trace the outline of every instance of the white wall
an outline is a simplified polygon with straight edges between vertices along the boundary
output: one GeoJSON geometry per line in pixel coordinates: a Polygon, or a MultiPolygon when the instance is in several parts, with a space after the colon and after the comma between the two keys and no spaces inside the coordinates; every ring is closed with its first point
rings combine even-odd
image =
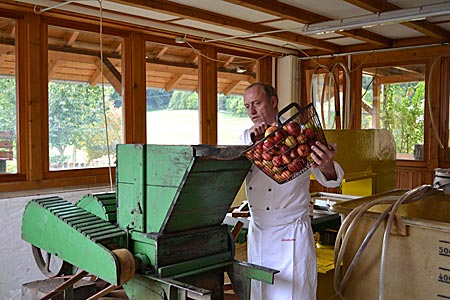
{"type": "Polygon", "coordinates": [[[299,103],[300,101],[299,96],[300,98],[300,63],[297,57],[293,56],[285,56],[277,59],[277,92],[279,99],[279,104],[278,109],[281,109],[287,105],[292,102],[299,103]]]}
{"type": "Polygon", "coordinates": [[[0,193],[0,300],[16,300],[21,299],[21,292],[22,284],[32,281],[43,279],[45,278],[36,265],[31,250],[31,245],[21,239],[21,229],[22,217],[26,204],[33,198],[45,197],[55,195],[74,203],[86,194],[111,191],[111,187],[98,187],[86,189],[76,189],[68,191],[41,191],[33,195],[27,192],[27,195],[19,196],[16,194],[0,193]]]}

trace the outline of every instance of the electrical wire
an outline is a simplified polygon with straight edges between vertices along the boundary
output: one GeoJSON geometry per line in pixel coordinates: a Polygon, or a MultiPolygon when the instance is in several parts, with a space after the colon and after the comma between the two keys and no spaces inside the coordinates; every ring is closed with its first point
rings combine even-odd
{"type": "Polygon", "coordinates": [[[334,282],[334,287],[337,294],[345,300],[344,293],[349,279],[357,264],[364,250],[376,231],[384,220],[388,217],[387,224],[383,236],[380,264],[379,287],[379,300],[384,300],[385,274],[386,257],[387,253],[389,238],[393,222],[399,207],[403,204],[411,203],[421,199],[427,195],[437,191],[431,185],[423,185],[411,190],[399,197],[395,196],[385,196],[367,203],[364,203],[352,210],[343,221],[337,236],[334,251],[334,261],[335,265],[334,282]],[[366,235],[360,246],[351,260],[343,277],[341,279],[341,270],[343,266],[343,260],[346,248],[352,233],[361,219],[369,209],[376,205],[390,204],[379,216],[366,235]]]}
{"type": "Polygon", "coordinates": [[[98,0],[99,6],[99,31],[100,63],[101,85],[101,97],[103,109],[103,113],[105,128],[105,134],[106,144],[108,163],[108,168],[109,180],[111,191],[114,191],[112,176],[112,171],[111,156],[109,144],[109,137],[108,124],[106,108],[105,92],[104,71],[104,67],[103,44],[103,9],[102,0],[98,0]]]}

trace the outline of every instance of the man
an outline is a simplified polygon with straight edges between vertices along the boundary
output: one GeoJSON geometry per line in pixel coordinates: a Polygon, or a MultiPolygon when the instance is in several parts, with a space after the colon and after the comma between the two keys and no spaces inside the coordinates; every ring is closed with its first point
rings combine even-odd
{"type": "MultiPolygon", "coordinates": [[[[275,277],[274,285],[267,284],[252,280],[251,295],[251,300],[316,300],[317,279],[315,246],[309,213],[310,193],[309,195],[310,172],[312,172],[317,180],[326,187],[338,187],[343,179],[343,171],[339,164],[334,161],[334,156],[337,148],[336,144],[332,145],[332,151],[318,141],[312,148],[313,152],[311,156],[315,163],[314,167],[289,182],[280,185],[270,178],[255,166],[251,167],[246,179],[246,190],[251,216],[248,237],[248,262],[281,271],[275,277]]],[[[241,141],[246,144],[252,144],[252,137],[259,137],[263,135],[267,127],[276,123],[278,97],[273,87],[263,83],[255,83],[246,88],[244,95],[244,103],[248,114],[254,124],[250,129],[245,130],[241,137],[241,141]]]]}

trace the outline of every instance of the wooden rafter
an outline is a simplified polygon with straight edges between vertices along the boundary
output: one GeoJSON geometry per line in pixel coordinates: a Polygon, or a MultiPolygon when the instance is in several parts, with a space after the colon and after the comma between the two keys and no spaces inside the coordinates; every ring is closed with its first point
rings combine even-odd
{"type": "Polygon", "coordinates": [[[225,62],[223,65],[224,68],[228,67],[232,62],[233,61],[235,57],[234,56],[230,56],[225,62]]]}
{"type": "MultiPolygon", "coordinates": [[[[238,0],[224,0],[228,2],[277,16],[281,18],[305,24],[312,24],[332,20],[332,19],[306,10],[280,2],[276,2],[267,0],[248,0],[244,1],[238,0]]],[[[345,36],[357,39],[373,44],[387,46],[392,46],[392,40],[375,33],[362,29],[357,30],[343,31],[338,33],[345,36]]]]}
{"type": "Polygon", "coordinates": [[[231,83],[227,85],[223,90],[223,94],[227,96],[228,95],[233,91],[240,82],[239,80],[234,80],[230,82],[231,83]]]}
{"type": "Polygon", "coordinates": [[[298,45],[306,46],[310,46],[330,52],[336,52],[340,50],[340,46],[329,42],[302,35],[287,31],[285,32],[272,32],[277,30],[277,28],[267,26],[236,18],[199,9],[193,7],[172,2],[157,0],[114,0],[112,1],[126,5],[135,6],[142,8],[150,9],[164,13],[168,13],[175,16],[208,23],[251,33],[264,33],[263,36],[272,38],[298,45]]]}
{"type": "MultiPolygon", "coordinates": [[[[119,95],[122,95],[122,90],[121,75],[110,61],[109,59],[105,58],[103,60],[103,74],[119,95]]],[[[96,58],[95,63],[96,67],[101,70],[102,67],[101,64],[100,58],[96,58]]]]}
{"type": "Polygon", "coordinates": [[[182,78],[183,76],[183,74],[177,74],[166,84],[165,89],[167,92],[173,89],[182,78]]]}
{"type": "Polygon", "coordinates": [[[160,60],[168,49],[169,49],[169,46],[165,45],[167,46],[162,47],[160,51],[157,53],[156,58],[156,59],[160,60]]]}
{"type": "Polygon", "coordinates": [[[72,47],[73,45],[76,41],[77,40],[80,33],[79,31],[74,31],[76,32],[68,32],[66,36],[66,41],[67,39],[66,46],[72,47]]]}
{"type": "Polygon", "coordinates": [[[61,61],[59,60],[50,60],[48,64],[48,79],[51,80],[55,74],[57,69],[60,64],[61,66],[61,61]]]}
{"type": "Polygon", "coordinates": [[[186,63],[197,64],[198,64],[198,56],[197,52],[193,51],[185,61],[186,63]]]}
{"type": "MultiPolygon", "coordinates": [[[[438,26],[427,21],[413,21],[402,23],[403,25],[420,32],[426,35],[436,39],[443,40],[450,40],[450,32],[438,26]]],[[[375,13],[379,12],[397,10],[401,8],[384,0],[344,0],[347,2],[372,12],[375,13]]]]}

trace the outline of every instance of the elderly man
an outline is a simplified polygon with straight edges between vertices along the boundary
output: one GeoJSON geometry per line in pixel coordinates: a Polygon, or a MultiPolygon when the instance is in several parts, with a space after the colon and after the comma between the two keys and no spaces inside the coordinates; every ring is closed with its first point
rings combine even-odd
{"type": "MultiPolygon", "coordinates": [[[[315,163],[312,168],[289,182],[279,185],[256,167],[252,166],[246,179],[246,192],[251,214],[248,238],[248,262],[280,270],[276,276],[274,285],[267,284],[256,281],[252,281],[251,294],[251,300],[316,300],[317,279],[315,246],[309,213],[310,193],[309,195],[310,171],[314,174],[316,180],[326,187],[336,187],[340,185],[343,177],[343,171],[339,164],[333,160],[338,145],[332,145],[331,150],[318,141],[312,148],[313,152],[311,156],[315,163]]],[[[254,125],[241,135],[241,141],[245,144],[252,144],[252,137],[263,136],[266,128],[276,123],[278,98],[273,86],[263,83],[255,83],[246,88],[244,95],[244,103],[248,114],[254,125]]]]}

